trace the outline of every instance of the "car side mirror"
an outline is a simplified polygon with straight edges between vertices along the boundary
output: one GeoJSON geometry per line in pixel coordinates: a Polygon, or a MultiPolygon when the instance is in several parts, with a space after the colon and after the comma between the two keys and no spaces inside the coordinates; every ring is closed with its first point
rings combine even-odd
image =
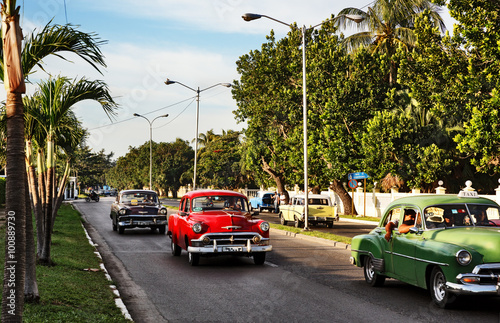
{"type": "Polygon", "coordinates": [[[181,216],[186,216],[190,214],[188,212],[180,211],[179,214],[181,216]]]}
{"type": "Polygon", "coordinates": [[[415,227],[410,227],[409,232],[412,233],[417,234],[421,231],[418,230],[420,229],[418,228],[414,226],[415,227]]]}

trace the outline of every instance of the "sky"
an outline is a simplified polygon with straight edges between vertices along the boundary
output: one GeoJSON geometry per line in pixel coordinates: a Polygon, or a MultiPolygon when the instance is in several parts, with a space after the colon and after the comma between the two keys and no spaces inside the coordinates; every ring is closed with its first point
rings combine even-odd
{"type": "MultiPolygon", "coordinates": [[[[21,26],[25,35],[40,29],[51,21],[55,24],[72,24],[81,31],[95,34],[107,43],[101,47],[107,67],[101,69],[102,75],[77,56],[65,55],[67,62],[55,57],[45,59],[44,70],[39,70],[29,78],[34,83],[28,86],[27,95],[33,94],[37,81],[60,75],[76,79],[84,78],[106,81],[112,96],[119,105],[116,118],[110,120],[97,102],[86,101],[76,104],[74,111],[90,135],[86,144],[96,152],[114,153],[115,159],[126,154],[130,147],[137,147],[149,141],[150,135],[150,123],[143,118],[134,117],[134,113],[145,116],[152,124],[152,136],[154,142],[172,142],[179,138],[192,142],[196,133],[196,89],[200,89],[199,116],[199,134],[212,130],[219,135],[224,130],[241,130],[246,124],[236,122],[233,112],[237,107],[230,89],[216,84],[231,83],[239,79],[235,62],[242,56],[261,47],[270,31],[274,30],[278,39],[284,37],[289,30],[287,26],[265,18],[247,22],[240,17],[245,13],[257,13],[272,17],[287,23],[310,26],[318,24],[347,7],[366,9],[372,2],[368,0],[332,1],[318,0],[299,1],[293,0],[110,0],[17,0],[17,5],[21,6],[21,26]],[[186,85],[177,84],[165,85],[166,78],[186,85]],[[170,116],[156,118],[166,113],[170,116]]],[[[441,13],[449,30],[454,28],[445,7],[441,13]]],[[[0,90],[0,99],[5,100],[5,92],[0,90]]]]}

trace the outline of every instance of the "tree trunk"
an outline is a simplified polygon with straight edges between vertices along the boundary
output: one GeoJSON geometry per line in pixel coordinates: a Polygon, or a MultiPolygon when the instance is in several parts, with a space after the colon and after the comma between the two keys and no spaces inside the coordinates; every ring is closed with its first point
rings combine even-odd
{"type": "Polygon", "coordinates": [[[39,263],[43,265],[52,265],[50,254],[51,246],[52,224],[52,216],[54,193],[54,174],[55,170],[54,165],[54,143],[50,133],[47,139],[47,171],[45,187],[46,195],[46,208],[44,214],[44,230],[43,245],[42,252],[39,258],[39,263]]]}
{"type": "Polygon", "coordinates": [[[52,214],[53,194],[52,190],[53,184],[53,178],[54,168],[50,167],[47,171],[47,179],[45,187],[47,191],[46,196],[46,200],[47,202],[45,211],[43,216],[44,220],[44,231],[42,251],[39,257],[39,263],[43,265],[52,265],[50,254],[51,245],[52,225],[52,214]]]}
{"type": "Polygon", "coordinates": [[[275,182],[278,192],[285,195],[285,199],[284,203],[288,205],[289,199],[289,195],[286,189],[285,188],[285,181],[283,175],[272,168],[270,166],[264,159],[262,156],[262,169],[272,177],[275,182]]]}
{"type": "Polygon", "coordinates": [[[25,191],[26,179],[24,145],[24,123],[22,93],[7,93],[6,107],[7,121],[7,135],[6,170],[8,175],[6,179],[6,229],[4,274],[2,304],[2,322],[21,322],[24,304],[25,265],[26,255],[26,233],[25,228],[26,220],[25,191]]]}
{"type": "Polygon", "coordinates": [[[46,204],[47,206],[45,187],[45,174],[44,170],[45,168],[45,164],[43,161],[43,153],[39,150],[37,154],[37,166],[38,178],[36,191],[38,195],[39,208],[35,208],[36,223],[37,231],[37,257],[40,258],[42,254],[43,248],[44,234],[45,222],[44,215],[46,212],[46,204]]]}
{"type": "Polygon", "coordinates": [[[24,145],[24,109],[22,99],[22,95],[25,91],[24,77],[22,72],[21,59],[21,45],[23,36],[19,24],[19,7],[15,8],[15,0],[4,0],[2,6],[2,25],[4,84],[7,93],[6,102],[7,146],[6,155],[6,171],[8,175],[6,181],[6,230],[4,271],[1,322],[22,322],[24,302],[25,266],[26,254],[26,233],[25,229],[26,219],[25,193],[26,177],[24,145]]]}
{"type": "Polygon", "coordinates": [[[52,217],[52,231],[54,225],[57,214],[58,211],[62,203],[64,197],[65,191],[66,186],[70,168],[69,161],[67,161],[65,171],[63,176],[60,181],[59,189],[55,192],[56,196],[55,201],[53,206],[52,217]]]}
{"type": "Polygon", "coordinates": [[[344,214],[349,215],[357,215],[357,211],[356,211],[355,207],[353,208],[352,202],[352,198],[351,197],[345,189],[340,180],[334,180],[331,185],[330,187],[340,198],[343,204],[344,208],[344,214]]]}
{"type": "Polygon", "coordinates": [[[38,303],[40,298],[38,288],[36,276],[36,254],[34,238],[33,223],[32,210],[31,206],[31,202],[29,198],[29,186],[28,181],[26,181],[25,190],[25,196],[27,197],[25,201],[26,205],[26,262],[25,283],[24,294],[25,302],[32,303],[38,303]]]}

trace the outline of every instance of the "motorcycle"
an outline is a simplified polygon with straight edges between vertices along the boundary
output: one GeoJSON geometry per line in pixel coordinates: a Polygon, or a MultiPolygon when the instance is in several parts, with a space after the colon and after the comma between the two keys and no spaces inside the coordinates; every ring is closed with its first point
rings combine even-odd
{"type": "Polygon", "coordinates": [[[85,202],[90,202],[92,200],[96,202],[99,202],[99,198],[100,199],[98,194],[94,193],[90,193],[90,194],[86,196],[85,200],[87,201],[85,202]]]}

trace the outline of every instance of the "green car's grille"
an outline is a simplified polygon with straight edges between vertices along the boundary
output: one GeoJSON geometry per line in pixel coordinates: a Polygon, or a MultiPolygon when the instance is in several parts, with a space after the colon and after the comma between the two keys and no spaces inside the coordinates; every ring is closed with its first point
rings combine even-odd
{"type": "Polygon", "coordinates": [[[484,264],[476,266],[474,273],[478,275],[480,278],[480,284],[496,284],[499,282],[500,274],[500,264],[498,263],[494,263],[490,264],[484,264]]]}

